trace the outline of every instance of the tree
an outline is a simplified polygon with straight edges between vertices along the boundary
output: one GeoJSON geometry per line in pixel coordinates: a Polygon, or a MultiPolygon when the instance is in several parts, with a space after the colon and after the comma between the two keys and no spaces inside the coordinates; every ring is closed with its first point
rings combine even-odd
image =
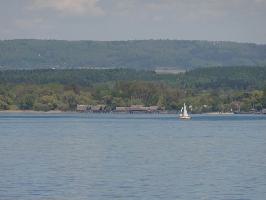
{"type": "Polygon", "coordinates": [[[18,99],[18,105],[20,109],[24,110],[28,110],[33,109],[33,107],[36,97],[32,94],[26,94],[28,93],[25,94],[18,99]]]}
{"type": "Polygon", "coordinates": [[[1,95],[0,96],[0,110],[8,110],[8,104],[5,99],[6,98],[1,95]]]}
{"type": "Polygon", "coordinates": [[[67,104],[69,109],[72,110],[76,110],[77,102],[77,98],[74,92],[72,91],[66,91],[65,93],[64,91],[63,98],[63,102],[67,104]]]}
{"type": "Polygon", "coordinates": [[[266,108],[266,86],[263,91],[262,104],[263,108],[266,108]]]}

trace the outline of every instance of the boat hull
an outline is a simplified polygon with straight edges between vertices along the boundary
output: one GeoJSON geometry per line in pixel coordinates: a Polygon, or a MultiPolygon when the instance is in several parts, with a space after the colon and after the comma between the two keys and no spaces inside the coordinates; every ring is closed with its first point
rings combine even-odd
{"type": "Polygon", "coordinates": [[[185,117],[183,116],[178,118],[181,120],[190,120],[192,118],[189,116],[185,117]]]}

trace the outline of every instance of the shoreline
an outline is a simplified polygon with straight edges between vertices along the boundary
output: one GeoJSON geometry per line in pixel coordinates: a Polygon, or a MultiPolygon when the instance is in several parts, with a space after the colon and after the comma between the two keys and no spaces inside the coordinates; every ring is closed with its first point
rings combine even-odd
{"type": "Polygon", "coordinates": [[[206,112],[208,113],[203,113],[201,114],[212,115],[233,115],[236,113],[230,112],[206,112]]]}
{"type": "MultiPolygon", "coordinates": [[[[180,113],[171,111],[167,112],[168,111],[164,112],[138,112],[134,113],[124,112],[87,112],[69,111],[62,111],[58,110],[44,111],[24,110],[0,110],[0,114],[3,113],[11,114],[12,113],[17,114],[21,113],[30,114],[64,114],[62,113],[69,114],[71,113],[76,114],[88,113],[99,114],[160,114],[164,115],[165,114],[170,114],[177,115],[180,113]]],[[[239,115],[247,114],[254,115],[262,115],[266,113],[235,113],[227,112],[223,113],[219,112],[207,112],[205,113],[196,113],[191,115],[201,115],[220,116],[239,115]]]]}
{"type": "Polygon", "coordinates": [[[26,110],[0,110],[0,113],[42,113],[46,114],[44,113],[51,114],[55,114],[64,113],[68,113],[68,112],[70,113],[71,111],[65,111],[67,112],[63,111],[56,110],[46,111],[42,111],[26,110]]]}

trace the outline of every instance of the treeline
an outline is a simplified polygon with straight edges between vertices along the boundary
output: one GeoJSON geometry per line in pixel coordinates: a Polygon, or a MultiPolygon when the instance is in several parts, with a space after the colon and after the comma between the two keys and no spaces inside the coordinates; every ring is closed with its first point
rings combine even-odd
{"type": "Polygon", "coordinates": [[[99,83],[119,81],[144,81],[161,82],[186,89],[240,89],[244,90],[261,89],[266,85],[266,67],[251,67],[240,66],[236,67],[224,67],[200,68],[178,74],[157,74],[153,71],[128,69],[107,69],[103,70],[89,69],[69,69],[55,70],[51,69],[31,70],[4,70],[0,71],[0,84],[47,84],[54,83],[68,85],[90,86],[99,83]]]}
{"type": "Polygon", "coordinates": [[[219,68],[206,68],[193,70],[182,74],[174,75],[159,75],[151,71],[141,71],[121,69],[111,70],[47,70],[1,71],[0,76],[0,110],[14,109],[31,110],[41,110],[45,111],[52,110],[75,110],[77,104],[95,105],[100,104],[106,105],[108,110],[113,110],[117,106],[127,106],[139,104],[147,106],[156,105],[167,110],[179,110],[184,102],[193,106],[193,112],[197,113],[215,111],[225,112],[232,111],[249,111],[250,109],[259,110],[266,107],[266,84],[265,80],[266,74],[266,68],[260,67],[239,67],[219,68]]]}
{"type": "Polygon", "coordinates": [[[142,81],[120,81],[113,83],[98,84],[91,87],[67,86],[60,84],[30,85],[29,84],[11,85],[0,85],[0,110],[28,110],[47,111],[52,110],[75,111],[77,104],[94,105],[103,104],[107,106],[107,110],[114,110],[118,106],[142,105],[149,106],[157,105],[163,109],[170,110],[179,110],[184,102],[193,106],[193,112],[198,113],[216,111],[214,112],[245,111],[252,109],[259,110],[266,107],[266,90],[253,90],[248,92],[243,90],[239,91],[233,90],[204,90],[200,91],[194,90],[184,90],[180,88],[167,85],[163,83],[158,83],[142,81]]]}
{"type": "Polygon", "coordinates": [[[208,89],[227,89],[242,90],[263,89],[266,85],[266,67],[255,67],[239,66],[234,67],[222,67],[204,68],[200,68],[189,71],[183,74],[177,75],[177,83],[182,86],[186,88],[192,88],[201,90],[208,89]]]}
{"type": "Polygon", "coordinates": [[[73,85],[87,86],[99,83],[122,80],[135,80],[156,81],[163,80],[172,82],[176,80],[176,75],[159,75],[152,71],[142,71],[131,69],[102,69],[104,70],[96,69],[55,69],[57,70],[49,69],[41,69],[39,70],[6,70],[0,71],[0,83],[7,84],[5,83],[16,84],[24,83],[31,84],[43,84],[56,83],[66,85],[73,85]]]}
{"type": "Polygon", "coordinates": [[[69,41],[47,40],[6,40],[0,42],[0,67],[8,69],[22,69],[59,68],[86,68],[90,67],[105,68],[123,68],[146,69],[152,70],[159,68],[192,69],[192,68],[208,66],[232,66],[236,65],[255,66],[266,65],[266,45],[249,44],[245,43],[225,42],[192,41],[180,40],[147,40],[125,41],[69,41]]]}

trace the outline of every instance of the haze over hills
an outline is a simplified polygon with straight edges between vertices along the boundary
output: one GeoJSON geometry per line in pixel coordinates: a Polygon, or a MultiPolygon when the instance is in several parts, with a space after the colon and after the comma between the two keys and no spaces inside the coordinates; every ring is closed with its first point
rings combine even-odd
{"type": "Polygon", "coordinates": [[[178,40],[145,40],[123,41],[74,41],[52,40],[28,40],[20,39],[18,40],[10,40],[0,41],[0,64],[1,68],[10,69],[28,69],[51,68],[123,68],[146,69],[152,70],[165,68],[183,70],[191,69],[199,67],[214,66],[266,66],[266,45],[253,44],[249,43],[223,42],[198,41],[178,40]]]}

